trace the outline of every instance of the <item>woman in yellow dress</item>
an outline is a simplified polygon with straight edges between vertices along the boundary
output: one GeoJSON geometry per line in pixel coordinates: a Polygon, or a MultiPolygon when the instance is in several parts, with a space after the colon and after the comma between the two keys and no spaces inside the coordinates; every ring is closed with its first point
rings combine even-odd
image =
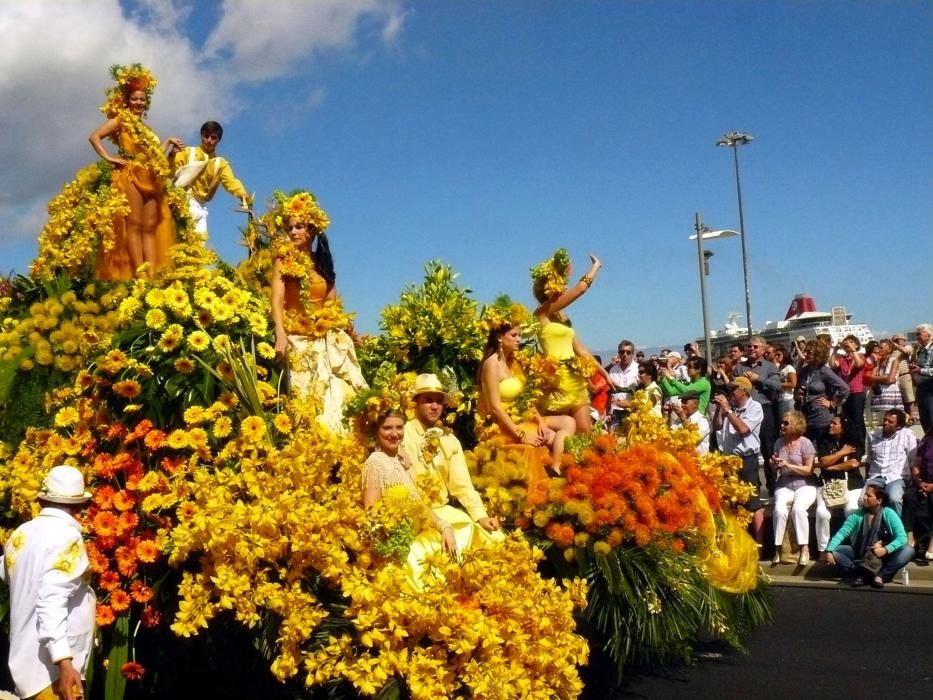
{"type": "Polygon", "coordinates": [[[495,423],[510,448],[525,450],[530,482],[534,481],[543,467],[549,476],[558,476],[561,470],[561,458],[566,437],[574,434],[576,428],[574,419],[566,415],[541,416],[534,405],[521,405],[526,383],[526,376],[516,356],[521,341],[521,324],[528,314],[524,307],[516,305],[511,308],[508,316],[492,323],[479,373],[480,390],[478,408],[480,416],[495,423]],[[537,456],[541,450],[535,448],[548,448],[549,463],[545,466],[537,456]]]}
{"type": "Polygon", "coordinates": [[[487,546],[502,539],[501,532],[488,533],[465,512],[449,505],[431,505],[429,493],[422,493],[417,484],[411,460],[401,447],[404,434],[405,417],[402,412],[394,409],[383,413],[375,423],[376,449],[371,453],[364,464],[362,482],[364,507],[370,508],[395,487],[407,487],[408,498],[429,505],[430,522],[417,533],[405,562],[407,576],[416,589],[427,559],[440,551],[455,559],[463,552],[473,548],[487,546]]]}
{"type": "Polygon", "coordinates": [[[271,303],[276,339],[276,353],[287,358],[291,392],[301,398],[311,396],[323,401],[318,420],[335,432],[343,432],[343,407],[358,391],[368,388],[359,366],[352,338],[343,330],[350,318],[342,312],[336,291],[333,260],[325,232],[330,220],[310,193],[302,191],[289,196],[276,192],[281,208],[276,220],[285,225],[287,238],[275,244],[271,286],[271,303]]]}
{"type": "Polygon", "coordinates": [[[561,248],[548,260],[532,269],[534,295],[539,304],[533,313],[540,326],[539,337],[544,354],[559,364],[556,376],[557,389],[546,396],[543,411],[546,415],[569,415],[575,420],[576,432],[590,432],[592,425],[588,387],[588,379],[593,370],[609,376],[576,335],[564,310],[585,293],[589,289],[602,265],[599,259],[590,254],[591,266],[587,273],[573,286],[568,288],[567,281],[572,269],[566,249],[561,248]]]}
{"type": "Polygon", "coordinates": [[[149,267],[143,274],[148,277],[170,264],[170,250],[176,239],[174,220],[169,205],[167,190],[170,168],[166,154],[169,149],[184,148],[184,142],[171,136],[162,143],[143,119],[149,108],[156,81],[148,71],[139,64],[127,67],[115,66],[111,71],[117,85],[108,91],[108,98],[102,109],[109,119],[89,136],[94,151],[113,168],[113,184],[127,197],[130,213],[114,223],[113,240],[100,242],[95,272],[97,278],[104,280],[125,280],[134,278],[140,265],[148,263],[149,267]],[[117,155],[109,154],[102,143],[107,137],[118,147],[117,155]]]}

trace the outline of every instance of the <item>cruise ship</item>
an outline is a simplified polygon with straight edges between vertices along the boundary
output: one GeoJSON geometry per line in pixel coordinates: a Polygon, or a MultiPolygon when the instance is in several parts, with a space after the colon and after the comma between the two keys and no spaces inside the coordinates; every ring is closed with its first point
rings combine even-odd
{"type": "MultiPolygon", "coordinates": [[[[851,315],[847,313],[844,306],[835,306],[829,311],[819,311],[813,298],[806,294],[796,294],[792,300],[783,321],[768,321],[763,328],[755,330],[754,334],[762,337],[770,344],[781,344],[788,348],[796,337],[802,336],[809,340],[821,334],[829,334],[834,344],[849,335],[854,335],[863,345],[873,339],[873,335],[866,323],[851,323],[851,315]]],[[[727,353],[730,345],[736,342],[744,342],[748,335],[747,326],[741,326],[738,322],[740,315],[736,312],[732,312],[722,330],[711,331],[711,344],[713,357],[727,353]]],[[[702,348],[705,339],[701,337],[696,340],[702,348]]]]}

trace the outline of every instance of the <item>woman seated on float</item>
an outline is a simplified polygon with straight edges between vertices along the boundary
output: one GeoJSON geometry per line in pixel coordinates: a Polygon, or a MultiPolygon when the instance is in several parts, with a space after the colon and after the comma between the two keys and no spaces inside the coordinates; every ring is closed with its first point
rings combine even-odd
{"type": "Polygon", "coordinates": [[[435,505],[427,502],[428,494],[423,494],[417,485],[412,461],[401,447],[404,434],[405,416],[401,411],[392,409],[385,412],[378,418],[373,429],[376,446],[365,462],[362,475],[363,505],[369,509],[395,487],[406,487],[410,499],[425,502],[430,512],[430,526],[422,528],[413,541],[405,565],[411,582],[417,587],[425,561],[432,555],[441,551],[453,558],[472,548],[486,546],[503,538],[500,532],[489,533],[471,519],[467,513],[449,505],[435,505]]]}
{"type": "Polygon", "coordinates": [[[349,318],[340,311],[335,285],[334,264],[325,232],[330,220],[310,193],[302,191],[290,196],[275,192],[280,207],[273,221],[285,225],[287,238],[278,241],[273,248],[274,260],[271,283],[271,306],[276,338],[275,349],[278,355],[288,357],[290,389],[298,397],[316,396],[323,399],[323,407],[319,420],[333,430],[342,431],[342,409],[358,390],[367,388],[358,363],[352,339],[341,327],[349,324],[349,318]]]}
{"type": "MultiPolygon", "coordinates": [[[[528,319],[528,311],[520,305],[512,305],[500,319],[490,321],[490,330],[479,372],[480,392],[478,406],[479,415],[494,422],[508,443],[515,447],[523,446],[531,448],[546,447],[550,452],[550,463],[545,469],[550,476],[560,475],[564,442],[566,437],[575,433],[575,420],[567,415],[541,416],[534,405],[521,405],[526,383],[525,374],[516,356],[521,340],[521,324],[528,319]]],[[[540,462],[528,456],[529,477],[535,476],[532,472],[540,470],[540,462]]],[[[495,314],[497,307],[491,307],[491,314],[495,314]]]]}
{"type": "Polygon", "coordinates": [[[568,288],[566,284],[572,268],[566,249],[559,249],[552,257],[532,270],[533,292],[539,305],[533,313],[540,325],[539,338],[545,355],[559,364],[556,377],[558,388],[547,397],[543,412],[547,415],[569,415],[575,420],[576,432],[589,432],[592,428],[588,382],[591,371],[599,371],[609,380],[607,371],[597,364],[589,351],[576,335],[564,310],[585,293],[589,289],[602,265],[599,259],[590,254],[591,268],[573,287],[568,288]]]}
{"type": "Polygon", "coordinates": [[[143,120],[151,105],[151,100],[156,81],[150,73],[138,63],[128,67],[116,66],[111,71],[117,85],[107,91],[107,100],[102,108],[109,119],[88,137],[94,151],[114,169],[112,184],[125,194],[129,205],[129,214],[114,223],[114,240],[99,247],[95,277],[104,280],[125,280],[134,278],[139,267],[146,262],[150,267],[141,274],[148,277],[170,263],[170,250],[176,239],[174,221],[170,209],[166,190],[170,168],[166,154],[170,149],[183,148],[184,144],[179,138],[169,137],[163,143],[143,120]],[[107,137],[119,148],[116,156],[109,154],[102,143],[107,137]]]}

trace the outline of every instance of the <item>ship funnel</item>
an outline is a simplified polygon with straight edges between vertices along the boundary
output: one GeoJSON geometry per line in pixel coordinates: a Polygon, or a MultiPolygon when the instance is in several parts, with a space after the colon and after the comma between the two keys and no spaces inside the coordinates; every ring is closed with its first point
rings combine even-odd
{"type": "Polygon", "coordinates": [[[802,313],[816,311],[816,305],[814,300],[811,296],[804,294],[796,294],[789,307],[785,316],[785,321],[802,313]]]}

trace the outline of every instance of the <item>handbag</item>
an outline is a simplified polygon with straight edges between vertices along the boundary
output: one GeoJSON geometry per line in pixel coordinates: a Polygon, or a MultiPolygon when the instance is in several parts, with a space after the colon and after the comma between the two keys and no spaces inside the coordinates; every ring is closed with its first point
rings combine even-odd
{"type": "Polygon", "coordinates": [[[189,150],[189,155],[188,162],[178,168],[175,175],[174,181],[177,186],[186,189],[197,179],[207,166],[208,160],[199,160],[195,159],[195,150],[192,146],[189,150]]]}
{"type": "Polygon", "coordinates": [[[824,481],[822,488],[822,494],[823,500],[827,508],[832,509],[846,506],[848,498],[847,479],[833,479],[824,481]]]}

